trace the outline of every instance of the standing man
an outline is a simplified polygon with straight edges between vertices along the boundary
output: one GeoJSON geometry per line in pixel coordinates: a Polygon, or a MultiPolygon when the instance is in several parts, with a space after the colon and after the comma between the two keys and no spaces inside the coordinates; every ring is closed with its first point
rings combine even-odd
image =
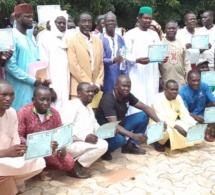
{"type": "Polygon", "coordinates": [[[125,50],[125,44],[123,38],[119,35],[115,33],[115,29],[117,24],[116,15],[111,12],[110,12],[105,15],[104,22],[106,32],[100,35],[100,39],[102,40],[104,51],[103,59],[104,65],[104,83],[103,90],[104,94],[111,92],[114,89],[118,76],[124,74],[126,70],[121,70],[120,68],[120,64],[123,63],[124,58],[123,60],[122,54],[123,50],[125,50]]]}
{"type": "Polygon", "coordinates": [[[30,103],[33,93],[34,87],[42,84],[41,80],[34,78],[29,75],[29,71],[28,64],[38,61],[38,51],[36,46],[31,37],[26,33],[27,29],[31,29],[33,20],[33,9],[31,5],[26,3],[15,6],[14,11],[17,24],[16,29],[14,29],[14,39],[15,49],[13,55],[10,60],[6,63],[5,67],[6,73],[6,79],[11,82],[14,87],[15,93],[16,94],[15,99],[11,106],[17,110],[24,105],[30,103]]]}
{"type": "Polygon", "coordinates": [[[209,11],[205,11],[201,16],[202,20],[202,23],[203,27],[201,29],[202,32],[210,35],[210,39],[212,40],[212,45],[211,49],[208,50],[204,52],[202,58],[207,59],[209,60],[209,64],[210,70],[214,70],[214,53],[215,37],[215,27],[213,23],[214,15],[214,13],[212,11],[208,10],[209,11]]]}
{"type": "Polygon", "coordinates": [[[103,32],[104,24],[104,15],[100,15],[96,17],[95,22],[96,27],[94,31],[91,32],[91,34],[99,37],[103,32]]]}
{"type": "Polygon", "coordinates": [[[77,92],[76,90],[79,83],[84,82],[88,82],[92,85],[95,92],[97,93],[101,88],[103,84],[104,73],[103,56],[103,48],[101,40],[98,38],[89,34],[92,28],[92,16],[88,13],[85,12],[79,15],[78,25],[80,30],[80,32],[75,35],[71,37],[67,40],[68,48],[67,52],[69,61],[69,67],[71,74],[71,88],[70,92],[71,98],[77,97],[77,92]]]}
{"type": "Polygon", "coordinates": [[[168,45],[168,54],[169,58],[167,62],[165,63],[161,63],[159,67],[161,76],[163,83],[166,83],[169,79],[174,79],[178,84],[179,89],[184,85],[186,84],[186,77],[188,73],[191,69],[190,63],[186,49],[178,39],[176,39],[176,35],[178,26],[176,22],[168,22],[165,27],[165,30],[166,36],[162,41],[163,43],[168,45]]]}
{"type": "Polygon", "coordinates": [[[66,32],[67,26],[68,14],[64,11],[58,11],[51,17],[50,23],[51,29],[45,33],[40,36],[38,40],[38,45],[41,57],[41,61],[42,60],[48,63],[48,77],[52,82],[50,86],[52,94],[52,96],[56,101],[51,105],[59,112],[61,112],[64,105],[69,99],[70,78],[70,74],[68,65],[69,65],[67,53],[67,48],[65,32],[66,32]]]}
{"type": "MultiPolygon", "coordinates": [[[[196,28],[195,30],[197,23],[196,15],[193,13],[189,13],[184,16],[184,22],[186,26],[181,30],[178,30],[177,35],[177,37],[186,48],[188,52],[189,58],[191,65],[192,69],[196,69],[196,63],[197,63],[199,59],[201,54],[205,52],[207,50],[192,49],[191,41],[192,35],[197,35],[206,34],[199,31],[201,30],[197,31],[196,28]]],[[[209,49],[211,47],[210,43],[209,45],[209,49]]]]}
{"type": "MultiPolygon", "coordinates": [[[[153,31],[149,29],[152,19],[152,9],[149,7],[141,7],[139,11],[138,18],[139,26],[127,32],[124,37],[125,41],[126,49],[126,60],[130,61],[130,65],[129,76],[132,81],[132,87],[131,91],[138,99],[144,103],[149,105],[152,98],[158,92],[159,86],[159,74],[158,63],[150,63],[150,59],[148,57],[148,46],[156,43],[160,43],[160,39],[157,32],[153,31]]],[[[131,114],[139,111],[133,108],[129,110],[131,114]]],[[[166,62],[166,58],[164,62],[166,62]]]]}
{"type": "Polygon", "coordinates": [[[98,109],[96,113],[96,118],[99,124],[102,125],[110,122],[121,121],[117,127],[115,136],[111,138],[107,139],[108,145],[108,149],[106,153],[101,157],[105,160],[111,160],[112,158],[111,153],[117,149],[122,147],[121,153],[127,153],[131,154],[144,155],[146,151],[136,146],[146,142],[147,138],[145,134],[146,129],[149,121],[149,117],[153,119],[156,123],[160,121],[154,111],[148,106],[144,104],[140,101],[130,92],[131,88],[131,81],[128,77],[124,75],[120,75],[117,80],[115,88],[113,91],[103,96],[100,102],[98,109]],[[129,106],[132,106],[140,110],[140,112],[127,116],[126,115],[129,106]],[[126,137],[130,138],[127,141],[126,137]]]}

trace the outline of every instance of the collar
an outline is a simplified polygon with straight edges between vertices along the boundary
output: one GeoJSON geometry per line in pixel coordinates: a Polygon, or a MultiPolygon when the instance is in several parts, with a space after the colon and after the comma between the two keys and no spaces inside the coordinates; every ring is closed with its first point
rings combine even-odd
{"type": "Polygon", "coordinates": [[[114,36],[114,37],[109,36],[105,31],[104,36],[105,37],[111,39],[112,39],[112,38],[116,40],[117,37],[116,32],[114,36]]]}
{"type": "MultiPolygon", "coordinates": [[[[49,120],[52,115],[52,111],[51,113],[50,109],[48,109],[45,114],[46,120],[49,120]]],[[[39,114],[35,107],[33,107],[33,113],[37,115],[39,114]]]]}
{"type": "Polygon", "coordinates": [[[80,32],[84,39],[89,42],[92,42],[92,36],[90,34],[90,39],[88,39],[88,37],[81,32],[80,32]]]}
{"type": "Polygon", "coordinates": [[[122,102],[126,101],[126,97],[121,100],[119,99],[118,98],[115,92],[115,90],[113,90],[113,95],[116,100],[122,102]]]}

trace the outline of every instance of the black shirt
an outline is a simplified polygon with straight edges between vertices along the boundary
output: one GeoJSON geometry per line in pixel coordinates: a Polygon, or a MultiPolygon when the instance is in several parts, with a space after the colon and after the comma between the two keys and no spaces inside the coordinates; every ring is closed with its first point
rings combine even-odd
{"type": "Polygon", "coordinates": [[[125,117],[128,110],[129,105],[133,106],[137,104],[139,101],[134,95],[130,93],[127,97],[122,100],[122,101],[118,99],[117,98],[114,92],[114,91],[104,95],[101,100],[98,108],[96,114],[96,118],[99,124],[102,125],[109,122],[108,121],[106,118],[116,116],[118,121],[123,121],[119,124],[121,124],[124,122],[123,120],[125,117]]]}

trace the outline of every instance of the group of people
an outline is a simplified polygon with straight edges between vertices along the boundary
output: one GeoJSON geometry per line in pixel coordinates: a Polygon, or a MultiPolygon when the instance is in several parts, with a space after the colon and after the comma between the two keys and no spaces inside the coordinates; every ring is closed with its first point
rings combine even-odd
{"type": "MultiPolygon", "coordinates": [[[[207,11],[202,14],[202,20],[204,27],[198,30],[195,29],[197,22],[195,14],[191,13],[185,15],[185,29],[179,30],[176,22],[172,21],[168,22],[165,27],[166,37],[159,36],[156,26],[152,24],[153,10],[149,7],[141,7],[137,18],[138,22],[136,27],[128,31],[123,37],[115,32],[117,21],[116,15],[110,12],[97,18],[96,29],[92,32],[92,16],[86,12],[80,14],[78,18],[79,32],[68,35],[67,31],[69,24],[74,27],[74,23],[65,11],[57,11],[50,19],[47,24],[47,29],[40,32],[34,41],[27,31],[32,28],[33,18],[33,9],[31,5],[26,3],[15,6],[14,11],[16,26],[13,31],[15,50],[2,52],[0,58],[2,66],[0,84],[0,136],[2,141],[0,145],[0,191],[6,194],[15,194],[19,191],[23,191],[25,180],[40,173],[41,180],[52,180],[51,171],[66,170],[69,176],[79,178],[90,178],[90,173],[82,168],[88,167],[98,159],[109,160],[113,159],[111,153],[120,148],[122,153],[141,155],[147,154],[145,150],[138,145],[146,143],[147,139],[146,131],[149,124],[164,121],[163,139],[154,143],[155,151],[164,152],[167,145],[172,150],[193,146],[196,142],[185,142],[188,129],[198,123],[204,123],[203,113],[206,106],[215,106],[214,88],[201,81],[201,72],[212,70],[214,65],[214,46],[215,38],[213,20],[213,12],[207,11]],[[72,143],[58,150],[58,144],[54,139],[51,143],[52,156],[25,161],[24,156],[27,150],[26,141],[28,134],[54,129],[68,123],[73,123],[72,143]],[[161,63],[155,62],[151,63],[148,57],[148,46],[161,43],[168,44],[168,53],[161,63]],[[100,125],[118,121],[114,137],[104,140],[97,137],[96,133],[100,125]],[[210,42],[207,50],[192,49],[191,36],[197,34],[209,34],[210,42]],[[37,62],[47,64],[46,79],[36,78],[29,74],[29,64],[37,62]],[[102,92],[103,94],[97,108],[93,110],[91,104],[94,100],[94,96],[102,92]]],[[[214,141],[214,135],[209,126],[204,137],[206,141],[214,141]]]]}

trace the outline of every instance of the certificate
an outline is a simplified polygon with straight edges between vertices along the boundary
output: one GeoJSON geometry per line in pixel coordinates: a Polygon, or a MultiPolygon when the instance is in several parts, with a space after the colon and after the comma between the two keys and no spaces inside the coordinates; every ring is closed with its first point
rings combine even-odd
{"type": "Polygon", "coordinates": [[[187,133],[186,142],[190,142],[204,140],[205,133],[206,127],[207,129],[207,124],[199,124],[197,125],[196,125],[188,129],[187,133]]]}
{"type": "Polygon", "coordinates": [[[192,49],[208,49],[209,39],[209,35],[192,35],[191,41],[192,49]]]}
{"type": "Polygon", "coordinates": [[[161,44],[157,45],[149,45],[148,48],[148,57],[150,60],[150,62],[162,62],[165,58],[167,55],[168,49],[168,45],[166,44],[161,44]]]}
{"type": "Polygon", "coordinates": [[[5,29],[0,29],[0,52],[4,51],[13,50],[14,50],[13,34],[13,32],[11,28],[7,28],[5,29]]]}
{"type": "Polygon", "coordinates": [[[155,142],[160,140],[163,139],[163,138],[164,122],[159,122],[148,126],[147,129],[146,133],[147,135],[147,143],[148,145],[155,142]]]}
{"type": "Polygon", "coordinates": [[[48,72],[47,68],[48,66],[47,62],[42,61],[38,61],[36,62],[31,63],[28,65],[29,71],[29,75],[35,78],[40,78],[42,81],[47,79],[48,77],[48,73],[46,72],[48,72]]]}
{"type": "Polygon", "coordinates": [[[72,143],[72,124],[70,123],[71,124],[67,124],[61,127],[54,129],[53,130],[53,141],[56,141],[58,143],[58,147],[57,150],[61,149],[63,147],[68,144],[72,143]]]}
{"type": "Polygon", "coordinates": [[[52,139],[52,131],[45,131],[36,133],[28,134],[27,137],[27,149],[25,157],[25,160],[35,159],[36,158],[50,156],[52,153],[51,143],[52,139]]]}
{"type": "Polygon", "coordinates": [[[204,123],[215,123],[215,107],[207,107],[206,109],[205,107],[204,116],[204,123]]]}
{"type": "Polygon", "coordinates": [[[118,124],[121,121],[118,121],[114,122],[110,122],[103,125],[99,127],[96,133],[96,135],[99,137],[97,138],[105,139],[114,137],[115,135],[116,128],[118,124]]]}
{"type": "Polygon", "coordinates": [[[37,9],[39,24],[41,25],[45,25],[48,20],[47,18],[49,18],[46,16],[50,16],[53,15],[56,11],[60,11],[61,9],[60,5],[39,5],[38,4],[37,9]]]}
{"type": "Polygon", "coordinates": [[[215,71],[203,71],[205,72],[201,72],[201,81],[206,83],[210,86],[215,86],[215,71]]]}

